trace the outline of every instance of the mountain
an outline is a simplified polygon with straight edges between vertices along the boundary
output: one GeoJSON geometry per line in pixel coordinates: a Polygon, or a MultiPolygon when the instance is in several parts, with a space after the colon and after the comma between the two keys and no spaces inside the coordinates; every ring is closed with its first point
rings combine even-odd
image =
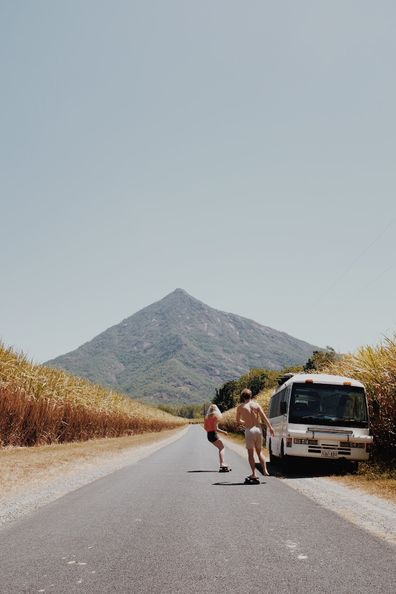
{"type": "Polygon", "coordinates": [[[214,389],[226,381],[238,377],[254,367],[273,369],[280,369],[285,366],[304,363],[317,347],[278,331],[237,315],[213,309],[181,289],[177,289],[161,300],[146,307],[100,334],[75,350],[47,362],[46,365],[64,369],[74,374],[148,402],[161,403],[201,402],[214,397],[214,389]]]}

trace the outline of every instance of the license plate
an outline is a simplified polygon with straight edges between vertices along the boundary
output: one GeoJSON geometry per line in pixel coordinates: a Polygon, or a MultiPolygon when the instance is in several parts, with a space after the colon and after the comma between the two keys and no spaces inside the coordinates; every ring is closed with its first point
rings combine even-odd
{"type": "Polygon", "coordinates": [[[338,455],[338,451],[336,450],[322,450],[321,455],[322,457],[331,458],[337,458],[338,455]]]}

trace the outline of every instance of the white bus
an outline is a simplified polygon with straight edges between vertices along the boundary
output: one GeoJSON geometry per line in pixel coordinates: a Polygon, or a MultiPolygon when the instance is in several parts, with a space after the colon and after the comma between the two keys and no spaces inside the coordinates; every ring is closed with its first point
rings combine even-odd
{"type": "Polygon", "coordinates": [[[356,467],[358,461],[369,459],[369,451],[373,438],[369,434],[369,423],[367,401],[364,385],[353,379],[334,375],[316,374],[287,374],[279,380],[279,386],[271,397],[269,413],[269,417],[274,430],[274,437],[267,432],[267,444],[270,454],[270,460],[282,459],[287,464],[297,457],[328,459],[343,459],[353,461],[356,467]]]}

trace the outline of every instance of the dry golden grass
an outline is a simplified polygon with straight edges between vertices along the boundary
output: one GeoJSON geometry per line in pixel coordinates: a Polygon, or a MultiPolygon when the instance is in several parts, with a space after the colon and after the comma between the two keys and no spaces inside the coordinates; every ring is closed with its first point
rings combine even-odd
{"type": "Polygon", "coordinates": [[[32,364],[23,356],[0,345],[0,446],[26,446],[84,440],[102,437],[113,437],[159,431],[176,427],[186,423],[181,419],[152,407],[146,406],[132,399],[59,370],[32,364]]]}
{"type": "Polygon", "coordinates": [[[354,488],[359,488],[369,493],[389,500],[396,503],[396,470],[383,467],[368,463],[366,464],[360,463],[359,471],[356,475],[336,476],[329,477],[354,488]]]}

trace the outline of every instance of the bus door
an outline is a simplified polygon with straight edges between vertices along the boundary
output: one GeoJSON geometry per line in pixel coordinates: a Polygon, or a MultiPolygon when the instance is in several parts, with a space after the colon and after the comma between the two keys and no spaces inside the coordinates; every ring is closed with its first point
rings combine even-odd
{"type": "MultiPolygon", "coordinates": [[[[275,456],[280,456],[283,433],[285,426],[285,414],[281,412],[281,404],[285,399],[286,388],[284,387],[274,394],[271,401],[270,414],[270,418],[274,431],[274,435],[271,439],[271,447],[272,451],[275,456]]],[[[283,404],[282,409],[286,406],[283,404]]],[[[286,420],[287,422],[287,415],[286,420]]]]}
{"type": "Polygon", "coordinates": [[[284,445],[284,453],[286,453],[286,440],[288,429],[289,404],[290,402],[291,386],[288,387],[282,391],[280,403],[281,425],[281,434],[283,439],[284,445]]]}

